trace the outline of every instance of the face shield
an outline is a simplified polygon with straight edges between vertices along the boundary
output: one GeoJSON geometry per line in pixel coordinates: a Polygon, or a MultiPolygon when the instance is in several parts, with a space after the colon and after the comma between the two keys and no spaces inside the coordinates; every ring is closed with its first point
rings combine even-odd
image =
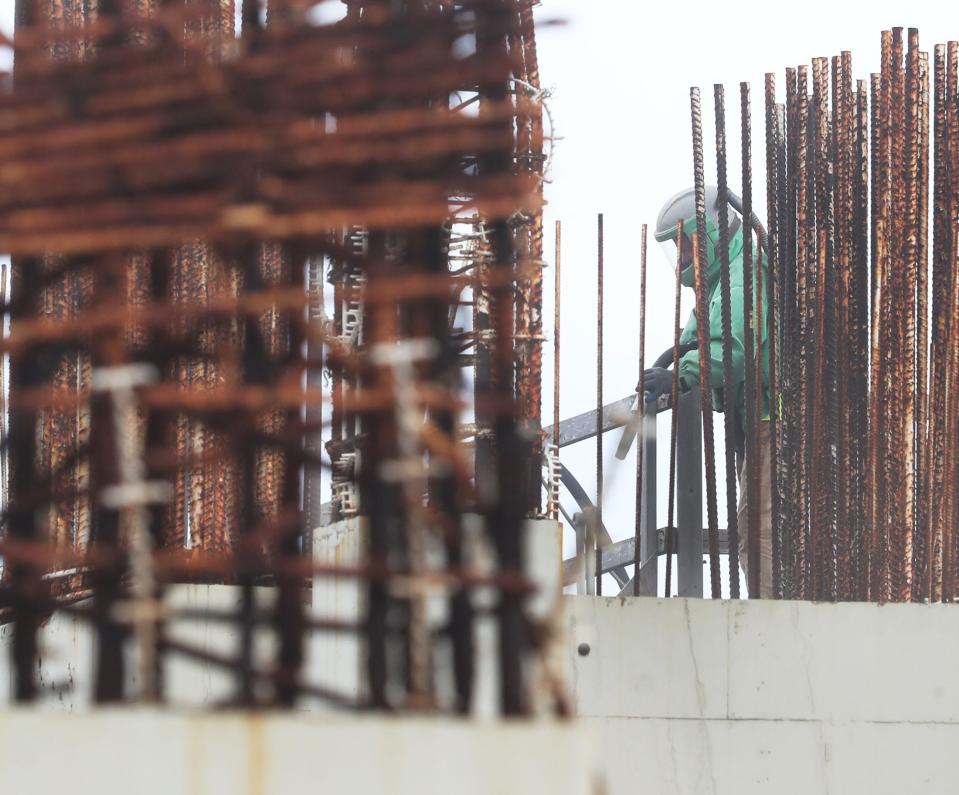
{"type": "MultiPolygon", "coordinates": [[[[660,247],[670,267],[674,272],[679,262],[679,248],[677,242],[677,238],[673,237],[659,242],[660,247]]],[[[692,265],[692,243],[689,237],[684,235],[681,268],[683,270],[692,265]]]]}

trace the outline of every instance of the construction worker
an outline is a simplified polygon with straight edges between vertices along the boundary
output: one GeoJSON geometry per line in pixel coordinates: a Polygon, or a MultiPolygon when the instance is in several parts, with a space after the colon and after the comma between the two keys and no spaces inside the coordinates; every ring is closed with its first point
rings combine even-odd
{"type": "MultiPolygon", "coordinates": [[[[748,572],[747,505],[751,496],[746,487],[745,436],[747,431],[745,401],[745,312],[743,278],[744,229],[741,200],[727,191],[729,240],[732,384],[724,384],[722,308],[720,281],[722,262],[720,254],[720,195],[717,187],[707,186],[706,191],[706,257],[704,275],[708,282],[710,351],[710,378],[714,411],[733,410],[735,414],[740,493],[738,515],[740,564],[748,572]],[[726,394],[732,395],[732,406],[727,405],[726,394]]],[[[767,598],[772,596],[771,506],[768,378],[768,340],[766,332],[766,286],[768,282],[764,256],[762,279],[762,404],[757,443],[760,456],[760,597],[767,598]]],[[[695,190],[690,188],[675,195],[665,203],[658,217],[655,233],[656,240],[665,246],[675,268],[677,259],[676,239],[678,222],[683,220],[684,236],[681,282],[684,286],[695,288],[692,235],[696,230],[695,190]]],[[[697,341],[697,317],[694,309],[680,337],[679,385],[682,392],[700,388],[700,359],[697,341]]],[[[674,360],[671,347],[643,375],[647,403],[672,391],[672,374],[668,369],[674,360]]],[[[758,238],[753,234],[753,258],[757,252],[758,238]]],[[[753,279],[755,300],[757,281],[754,266],[753,279]]],[[[754,214],[753,229],[761,228],[754,214]]]]}

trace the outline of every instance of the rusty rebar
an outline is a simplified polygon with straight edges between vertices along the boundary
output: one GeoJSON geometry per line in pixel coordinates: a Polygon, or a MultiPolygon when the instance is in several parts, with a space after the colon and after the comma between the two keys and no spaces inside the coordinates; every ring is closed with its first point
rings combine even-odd
{"type": "MultiPolygon", "coordinates": [[[[738,386],[734,380],[732,327],[731,323],[729,213],[726,156],[726,143],[724,87],[717,83],[714,87],[715,126],[718,194],[720,285],[722,336],[722,360],[724,381],[722,389],[723,401],[727,532],[728,536],[728,570],[730,594],[731,599],[740,599],[739,564],[739,536],[737,502],[736,427],[737,417],[734,408],[737,398],[738,386]]],[[[748,215],[744,222],[748,226],[748,215]]]]}
{"type": "Polygon", "coordinates": [[[896,457],[902,453],[901,405],[896,387],[901,373],[900,362],[892,353],[896,346],[902,344],[902,319],[896,307],[901,295],[898,257],[901,253],[901,233],[904,210],[903,188],[896,176],[903,166],[902,105],[902,50],[901,31],[890,31],[888,54],[883,79],[883,104],[882,108],[884,179],[881,186],[884,221],[881,249],[883,258],[881,275],[883,301],[879,308],[893,322],[883,322],[880,329],[881,358],[883,367],[880,399],[884,408],[883,415],[884,432],[880,449],[880,486],[883,493],[881,518],[882,524],[881,554],[883,559],[882,590],[884,600],[895,600],[900,576],[898,550],[903,535],[898,524],[898,505],[891,497],[898,493],[900,471],[896,457]]]}
{"type": "MultiPolygon", "coordinates": [[[[531,10],[522,10],[523,30],[514,36],[512,16],[496,3],[481,3],[467,11],[388,19],[359,15],[338,26],[259,26],[252,2],[243,6],[247,34],[229,63],[220,61],[233,21],[225,6],[208,4],[185,24],[184,40],[130,32],[115,3],[107,3],[101,21],[81,31],[18,30],[18,81],[0,100],[3,161],[19,164],[22,191],[4,204],[5,244],[14,250],[15,298],[2,303],[16,322],[4,346],[11,351],[15,382],[11,411],[23,431],[9,442],[20,476],[14,475],[8,539],[36,535],[38,517],[51,520],[56,541],[83,549],[88,568],[66,587],[92,582],[98,629],[97,698],[115,700],[122,682],[124,626],[112,609],[123,600],[124,518],[114,506],[100,503],[84,530],[82,499],[100,496],[116,479],[109,457],[111,416],[98,396],[85,422],[90,368],[141,359],[157,365],[165,382],[138,395],[147,419],[130,430],[146,436],[151,473],[176,476],[175,499],[150,514],[152,537],[172,546],[193,545],[195,557],[255,542],[254,558],[225,559],[201,575],[240,581],[243,591],[237,701],[251,703],[252,677],[252,577],[272,576],[279,587],[274,621],[279,640],[273,699],[289,707],[298,696],[305,627],[301,594],[304,576],[322,572],[307,565],[300,515],[299,468],[322,460],[301,442],[323,422],[299,419],[301,408],[321,410],[322,389],[302,387],[304,340],[323,344],[338,383],[332,392],[338,438],[330,456],[341,484],[358,474],[347,458],[363,448],[371,502],[371,558],[400,565],[395,577],[430,575],[422,570],[424,513],[443,535],[448,563],[460,567],[455,526],[470,478],[456,444],[456,352],[450,344],[451,296],[474,284],[448,277],[444,228],[451,213],[483,212],[488,222],[476,260],[487,258],[489,375],[477,406],[497,440],[491,478],[502,500],[481,503],[501,570],[522,570],[521,520],[530,502],[515,496],[532,440],[519,435],[514,410],[525,389],[537,404],[541,222],[538,205],[510,187],[516,157],[540,177],[538,100],[513,102],[510,71],[536,88],[531,10]],[[364,331],[388,345],[412,332],[448,344],[408,395],[428,417],[413,444],[441,471],[430,483],[428,508],[409,488],[399,490],[380,469],[397,446],[391,382],[359,356],[364,331]],[[301,265],[329,251],[336,292],[336,332],[352,336],[347,342],[310,331],[302,302],[288,303],[284,291],[303,290],[301,265]],[[382,214],[366,215],[383,169],[412,154],[400,182],[417,195],[383,198],[382,214]],[[481,88],[484,122],[448,112],[434,100],[465,84],[481,88]],[[331,168],[340,174],[339,197],[325,205],[321,193],[290,179],[289,155],[301,153],[297,176],[331,168]],[[363,88],[350,80],[390,55],[415,55],[413,71],[363,88]],[[373,223],[368,250],[342,251],[327,229],[373,223]],[[447,45],[467,24],[476,29],[483,56],[459,65],[447,45]],[[344,49],[370,49],[331,85],[326,54],[344,49]],[[479,163],[474,181],[432,159],[443,150],[479,163]],[[392,269],[431,270],[433,282],[396,291],[392,269]],[[85,54],[69,67],[46,64],[46,47],[75,47],[85,54]],[[80,72],[90,101],[68,107],[60,100],[80,72]],[[517,349],[528,354],[530,390],[514,382],[517,349]],[[241,208],[217,233],[201,216],[241,208]],[[124,219],[117,219],[116,169],[125,173],[124,219]],[[356,288],[369,275],[373,284],[364,321],[356,288]],[[422,156],[404,150],[399,138],[418,129],[422,156]],[[52,248],[70,253],[64,261],[22,258],[52,248]],[[60,324],[34,324],[30,316],[37,303],[60,324]],[[280,230],[277,201],[300,215],[280,230]],[[411,35],[402,46],[382,47],[404,24],[411,35]],[[529,218],[515,250],[510,218],[529,218]],[[506,40],[522,41],[522,68],[513,63],[506,40]],[[334,133],[313,121],[332,110],[338,123],[334,133]],[[250,529],[282,516],[268,537],[250,529]],[[276,78],[285,83],[283,100],[268,88],[276,78]],[[271,198],[259,201],[275,167],[271,198]],[[40,468],[42,489],[25,485],[40,468]],[[241,153],[245,168],[222,162],[241,153]],[[329,211],[340,216],[332,223],[316,224],[329,211]],[[511,300],[515,287],[525,291],[519,304],[511,300]],[[248,102],[256,113],[233,113],[248,102]],[[30,262],[26,284],[18,269],[30,262]]],[[[422,659],[433,654],[433,638],[413,627],[422,597],[385,590],[372,583],[365,631],[370,658],[369,689],[375,700],[402,677],[383,656],[386,623],[397,620],[411,665],[410,693],[420,698],[432,687],[422,659]]],[[[525,711],[524,669],[531,643],[520,594],[504,587],[499,609],[504,712],[525,711]]],[[[10,555],[10,580],[21,590],[14,607],[18,685],[24,697],[32,696],[37,599],[27,599],[43,568],[10,555]]],[[[449,580],[459,709],[470,704],[462,605],[467,581],[449,580]]]]}
{"type": "Polygon", "coordinates": [[[950,326],[949,305],[951,274],[949,255],[952,232],[950,210],[951,187],[949,179],[949,128],[947,104],[947,70],[945,45],[937,45],[934,52],[934,144],[933,148],[934,170],[933,212],[931,336],[930,345],[930,415],[926,449],[928,482],[927,507],[930,531],[927,553],[927,591],[930,601],[942,600],[943,506],[946,447],[946,352],[950,326]]]}
{"type": "Polygon", "coordinates": [[[918,30],[909,28],[903,81],[905,93],[903,99],[903,166],[904,212],[901,239],[902,284],[901,297],[902,347],[899,352],[901,375],[900,383],[907,385],[903,393],[902,436],[903,440],[901,510],[898,520],[901,525],[902,539],[898,552],[900,573],[896,599],[903,602],[912,601],[914,581],[913,569],[916,528],[917,423],[917,407],[921,392],[917,377],[917,302],[918,280],[920,188],[921,158],[920,149],[923,138],[921,128],[921,83],[918,30]]]}
{"type": "Polygon", "coordinates": [[[810,280],[810,259],[814,261],[815,239],[811,208],[812,169],[809,162],[812,149],[810,138],[810,120],[807,71],[805,65],[797,69],[797,118],[796,127],[797,155],[796,178],[797,191],[796,234],[796,284],[799,350],[797,355],[796,376],[797,387],[796,452],[798,463],[795,476],[798,490],[797,577],[797,596],[809,599],[812,595],[811,579],[813,562],[810,513],[810,463],[811,455],[810,432],[811,370],[810,361],[813,349],[810,293],[815,284],[810,280]]]}
{"type": "Polygon", "coordinates": [[[707,514],[711,596],[715,599],[721,598],[717,504],[712,406],[712,392],[710,384],[711,351],[710,344],[709,299],[707,275],[702,272],[707,262],[706,231],[706,201],[703,148],[701,102],[699,88],[690,88],[690,95],[696,211],[696,231],[693,243],[693,256],[696,290],[696,312],[700,386],[701,392],[707,501],[707,514]]]}
{"type": "Polygon", "coordinates": [[[835,472],[836,515],[835,530],[836,577],[835,597],[840,600],[851,600],[853,592],[853,570],[851,510],[853,461],[851,451],[850,416],[851,374],[850,357],[852,300],[851,293],[851,274],[853,218],[854,213],[852,167],[852,123],[851,54],[844,52],[832,58],[832,92],[831,155],[833,165],[832,198],[834,226],[833,257],[835,269],[835,310],[833,314],[835,342],[834,368],[836,425],[835,450],[835,472]]]}
{"type": "Polygon", "coordinates": [[[779,452],[781,448],[779,408],[781,381],[779,374],[779,317],[781,300],[780,261],[782,246],[780,216],[783,211],[780,193],[780,182],[784,175],[780,173],[779,153],[782,148],[784,131],[779,128],[775,75],[767,72],[764,83],[767,193],[769,288],[768,314],[765,327],[769,348],[769,405],[770,468],[768,484],[771,495],[771,529],[772,578],[771,589],[774,598],[782,598],[782,557],[781,494],[779,485],[781,477],[779,452]]]}
{"type": "Polygon", "coordinates": [[[951,41],[947,43],[946,77],[946,191],[948,195],[946,254],[946,266],[949,290],[946,296],[947,336],[942,353],[945,385],[944,392],[944,408],[945,426],[943,450],[944,457],[943,492],[940,523],[942,528],[942,601],[952,601],[956,596],[957,532],[955,518],[957,508],[957,478],[959,474],[954,442],[958,430],[955,413],[959,404],[959,372],[954,338],[959,328],[959,279],[956,275],[956,263],[959,258],[959,235],[956,230],[959,219],[959,42],[951,41]]]}
{"type": "Polygon", "coordinates": [[[885,230],[884,195],[883,188],[887,167],[883,149],[885,141],[882,120],[885,105],[881,74],[872,74],[871,79],[871,204],[871,304],[873,308],[870,335],[870,357],[869,464],[867,484],[868,512],[868,526],[866,544],[868,591],[872,599],[878,599],[881,592],[885,568],[882,509],[882,482],[880,444],[883,425],[882,402],[881,398],[884,392],[881,350],[881,312],[875,310],[883,305],[883,287],[885,230]]]}
{"type": "Polygon", "coordinates": [[[814,132],[813,136],[814,154],[812,243],[814,296],[814,328],[812,428],[812,466],[811,535],[813,551],[813,596],[818,599],[835,600],[835,489],[836,475],[833,451],[837,434],[837,420],[835,394],[836,334],[836,307],[834,263],[835,217],[831,194],[832,180],[830,172],[829,68],[827,58],[818,58],[813,61],[814,132]]]}
{"type": "Polygon", "coordinates": [[[782,373],[782,429],[783,451],[781,487],[782,491],[782,522],[783,590],[785,598],[800,598],[802,585],[801,566],[801,546],[804,535],[800,471],[801,461],[799,439],[801,408],[799,368],[801,347],[800,318],[797,300],[798,280],[798,265],[797,252],[799,160],[799,99],[796,69],[790,68],[786,70],[785,137],[785,152],[780,155],[782,219],[781,225],[784,243],[781,261],[782,327],[781,369],[782,373]]]}
{"type": "Polygon", "coordinates": [[[850,300],[852,304],[851,312],[852,334],[849,357],[851,370],[850,427],[853,472],[851,476],[852,504],[851,514],[852,530],[851,536],[855,598],[861,601],[868,599],[869,585],[867,506],[867,482],[870,426],[869,405],[869,180],[869,103],[867,83],[860,80],[857,85],[854,172],[854,230],[850,300]]]}
{"type": "Polygon", "coordinates": [[[668,599],[672,594],[672,568],[673,542],[677,531],[675,525],[676,457],[680,392],[679,385],[681,318],[681,276],[686,243],[683,218],[677,222],[677,257],[675,265],[674,304],[674,328],[672,358],[671,401],[671,421],[669,463],[668,516],[665,548],[666,556],[665,595],[668,599]]]}
{"type": "Polygon", "coordinates": [[[634,555],[633,596],[640,596],[640,586],[642,561],[641,542],[641,525],[643,505],[643,469],[645,445],[646,402],[645,395],[645,368],[647,285],[647,225],[643,223],[641,234],[640,313],[639,348],[638,358],[639,378],[637,421],[638,425],[636,459],[634,538],[634,555]]]}
{"type": "MultiPolygon", "coordinates": [[[[747,581],[750,598],[760,598],[761,586],[761,532],[760,523],[761,491],[760,470],[762,452],[760,430],[761,417],[756,410],[756,400],[763,387],[762,380],[757,384],[754,363],[756,353],[755,336],[761,320],[755,313],[752,202],[751,101],[749,83],[742,82],[740,88],[741,144],[742,149],[743,246],[742,266],[744,335],[745,425],[745,458],[747,505],[747,528],[748,562],[747,581]]],[[[756,254],[761,264],[762,254],[758,249],[756,254]]]]}
{"type": "Polygon", "coordinates": [[[595,448],[596,500],[593,524],[593,540],[588,545],[588,554],[595,555],[596,562],[595,585],[596,595],[602,595],[602,581],[603,575],[600,560],[601,550],[599,536],[600,530],[603,526],[603,481],[604,473],[603,450],[603,377],[604,355],[604,215],[600,213],[597,220],[597,283],[596,306],[597,339],[596,358],[596,425],[595,448]]]}
{"type": "Polygon", "coordinates": [[[767,306],[773,316],[771,388],[782,403],[771,415],[776,453],[773,500],[785,513],[775,555],[783,594],[824,598],[912,601],[947,598],[956,578],[956,545],[951,537],[959,508],[955,497],[957,468],[949,441],[955,432],[955,375],[959,359],[952,344],[953,316],[959,304],[951,279],[956,247],[952,226],[957,220],[959,139],[958,44],[937,48],[934,97],[929,96],[929,58],[919,47],[918,31],[898,28],[881,33],[881,70],[867,83],[853,80],[851,54],[843,53],[830,61],[813,59],[811,97],[806,66],[787,71],[783,151],[777,155],[775,82],[767,79],[767,203],[770,209],[772,268],[767,306]],[[933,174],[934,186],[930,276],[928,179],[933,174]]]}
{"type": "Polygon", "coordinates": [[[915,505],[914,572],[912,601],[923,601],[930,599],[928,567],[931,527],[928,506],[929,475],[927,454],[929,415],[929,310],[928,287],[929,190],[930,174],[929,148],[930,110],[929,61],[927,52],[919,52],[918,120],[917,151],[918,165],[916,241],[916,315],[915,362],[916,400],[915,443],[916,448],[915,469],[915,505]]]}

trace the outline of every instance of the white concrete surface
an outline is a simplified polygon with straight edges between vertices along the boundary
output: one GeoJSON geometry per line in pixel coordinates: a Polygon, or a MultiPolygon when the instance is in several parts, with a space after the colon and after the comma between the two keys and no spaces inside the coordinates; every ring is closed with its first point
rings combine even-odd
{"type": "MultiPolygon", "coordinates": [[[[311,633],[308,643],[309,666],[314,679],[326,687],[336,687],[339,691],[358,699],[361,695],[363,646],[356,635],[341,633],[311,633]]],[[[311,597],[314,614],[317,618],[359,622],[364,611],[363,591],[358,580],[317,577],[313,580],[311,597]]],[[[363,519],[353,518],[319,528],[313,532],[312,550],[317,562],[332,564],[357,564],[363,556],[365,537],[363,519]]]]}
{"type": "MultiPolygon", "coordinates": [[[[74,712],[90,706],[93,700],[94,635],[89,623],[57,612],[42,626],[39,636],[38,680],[42,686],[36,709],[74,712]]],[[[177,707],[212,707],[230,698],[235,690],[234,677],[223,669],[174,654],[166,656],[164,669],[165,689],[169,702],[177,707]]],[[[221,655],[235,655],[239,647],[239,633],[234,625],[221,622],[178,621],[167,627],[170,637],[221,655]]],[[[166,589],[165,604],[169,609],[198,608],[220,610],[236,610],[240,602],[240,589],[233,586],[181,585],[166,589]]],[[[13,628],[10,624],[0,626],[0,705],[10,703],[13,679],[10,651],[13,628]]],[[[254,659],[257,666],[263,666],[273,658],[274,633],[264,626],[255,632],[254,659]]],[[[127,671],[126,692],[132,696],[136,686],[133,646],[131,642],[127,648],[127,671]]],[[[274,598],[273,588],[257,588],[254,593],[259,609],[268,609],[274,598]]]]}
{"type": "MultiPolygon", "coordinates": [[[[525,532],[525,554],[528,576],[538,586],[528,605],[530,616],[538,622],[556,625],[555,646],[547,655],[546,663],[562,668],[562,634],[561,563],[562,525],[552,520],[527,521],[525,532]]],[[[310,643],[310,671],[312,679],[339,691],[359,696],[365,662],[363,646],[359,639],[338,633],[314,633],[310,643]]],[[[497,623],[489,608],[495,607],[495,597],[490,589],[476,589],[472,594],[474,607],[479,610],[475,623],[476,673],[474,685],[474,716],[490,719],[498,715],[499,693],[497,651],[497,623]]],[[[366,523],[359,519],[349,519],[315,530],[313,541],[314,557],[328,563],[352,564],[360,561],[366,542],[366,523]]],[[[317,577],[313,585],[313,612],[317,617],[357,620],[363,615],[365,591],[352,580],[317,577]]],[[[479,573],[492,573],[494,554],[482,532],[478,516],[466,516],[464,523],[464,557],[466,566],[479,573]]],[[[453,674],[452,645],[438,642],[433,661],[438,702],[451,709],[455,696],[453,674]]],[[[430,596],[428,612],[434,629],[438,630],[448,621],[446,592],[440,588],[430,596]]],[[[433,539],[429,557],[437,568],[444,566],[441,539],[433,539]]],[[[544,705],[549,701],[540,667],[532,672],[544,705]]]]}
{"type": "Polygon", "coordinates": [[[367,717],[346,719],[288,714],[183,714],[137,710],[103,710],[67,718],[28,710],[0,711],[0,767],[3,791],[20,795],[41,795],[68,790],[73,795],[132,793],[142,795],[272,795],[313,792],[369,793],[379,795],[594,795],[593,766],[588,737],[575,725],[550,723],[478,724],[452,720],[367,717]]]}
{"type": "Polygon", "coordinates": [[[609,795],[625,795],[638,789],[664,795],[779,793],[951,794],[959,792],[952,756],[959,740],[959,608],[953,605],[816,604],[793,602],[736,602],[567,597],[568,630],[566,668],[572,696],[584,724],[593,730],[609,795]]]}
{"type": "MultiPolygon", "coordinates": [[[[73,712],[89,707],[93,702],[94,635],[89,624],[58,612],[42,626],[39,637],[40,651],[37,673],[41,688],[37,709],[73,712]]],[[[340,632],[314,632],[307,640],[304,679],[310,684],[323,686],[347,697],[360,698],[365,663],[361,641],[356,635],[340,632]]],[[[164,690],[167,701],[175,707],[213,707],[229,701],[235,694],[235,676],[222,668],[171,653],[164,658],[164,690]]],[[[556,611],[560,608],[561,526],[553,521],[529,522],[526,533],[529,574],[540,589],[531,600],[530,612],[539,622],[563,623],[556,611]]],[[[486,609],[476,620],[475,640],[477,651],[474,713],[490,720],[498,715],[497,623],[490,610],[486,609]]],[[[317,577],[313,583],[312,616],[360,622],[364,613],[365,589],[354,579],[317,577]]],[[[167,624],[168,636],[219,655],[232,658],[239,652],[239,630],[233,623],[177,620],[167,624]]],[[[348,564],[360,561],[366,533],[362,521],[350,520],[317,530],[314,540],[314,556],[324,562],[348,564]]],[[[230,585],[181,585],[166,589],[165,604],[168,608],[212,609],[227,612],[239,610],[240,589],[230,585]]],[[[434,661],[439,705],[452,708],[454,697],[451,645],[440,643],[434,661]]],[[[0,626],[0,705],[10,703],[13,675],[10,654],[13,626],[0,626]]],[[[491,551],[481,538],[476,521],[469,521],[469,565],[477,571],[491,571],[491,551]]],[[[255,633],[255,665],[267,670],[274,659],[275,634],[269,626],[260,626],[255,633]]],[[[446,621],[447,601],[443,589],[431,596],[431,619],[436,629],[446,621]]],[[[135,693],[135,662],[132,643],[128,644],[126,693],[135,693]]],[[[254,591],[258,609],[269,610],[275,591],[265,586],[254,591]]],[[[474,591],[474,604],[479,608],[494,607],[494,596],[488,588],[474,591]]],[[[551,657],[561,669],[563,648],[561,633],[557,631],[551,657]]],[[[326,711],[325,703],[313,700],[306,705],[314,711],[326,711]]],[[[532,674],[542,680],[538,667],[532,674]]],[[[437,552],[437,566],[443,563],[437,552]]]]}

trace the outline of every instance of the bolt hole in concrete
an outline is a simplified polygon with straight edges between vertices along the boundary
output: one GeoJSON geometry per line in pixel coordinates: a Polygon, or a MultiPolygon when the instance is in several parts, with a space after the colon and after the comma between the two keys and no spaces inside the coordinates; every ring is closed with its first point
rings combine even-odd
{"type": "Polygon", "coordinates": [[[590,654],[591,648],[588,643],[580,643],[577,650],[580,656],[585,657],[590,654]]]}

